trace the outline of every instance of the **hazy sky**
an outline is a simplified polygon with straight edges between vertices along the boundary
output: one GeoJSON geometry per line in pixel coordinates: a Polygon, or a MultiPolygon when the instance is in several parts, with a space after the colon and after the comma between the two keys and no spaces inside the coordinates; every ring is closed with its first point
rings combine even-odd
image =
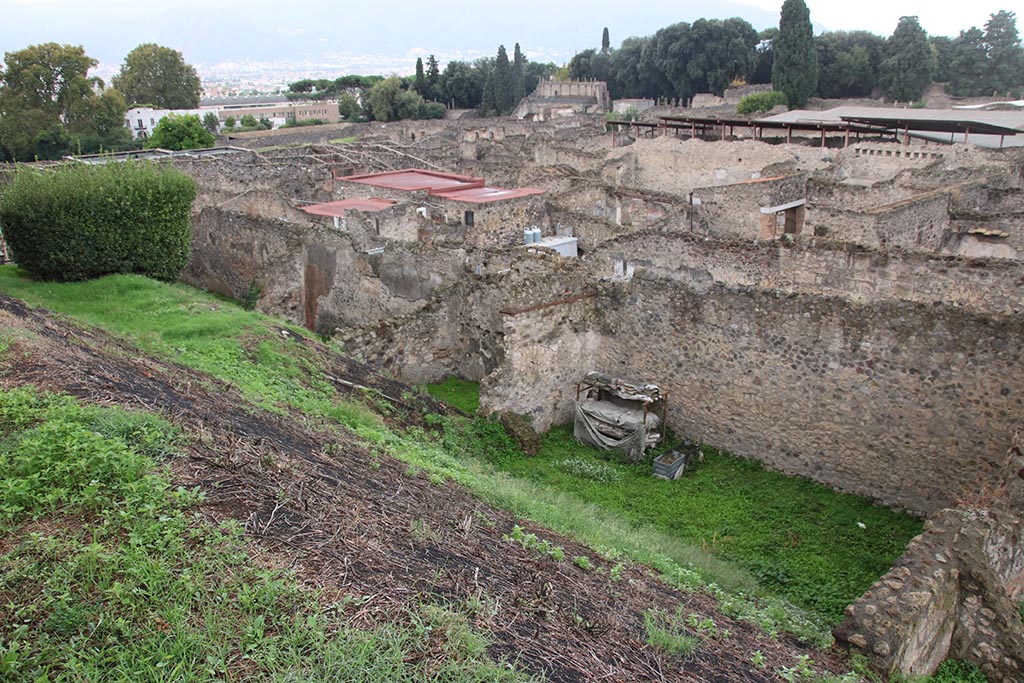
{"type": "MultiPolygon", "coordinates": [[[[610,28],[613,48],[630,35],[648,35],[671,23],[741,15],[759,29],[777,25],[782,0],[636,0],[625,5],[617,0],[518,0],[509,3],[484,0],[448,0],[372,2],[341,0],[99,0],[0,0],[0,54],[44,42],[79,44],[108,71],[116,67],[130,49],[143,42],[156,42],[181,51],[187,60],[200,66],[240,62],[320,64],[344,64],[357,73],[411,72],[416,57],[435,53],[441,62],[493,54],[499,43],[510,49],[517,40],[531,59],[564,63],[578,50],[599,46],[602,27],[610,28]]],[[[868,30],[888,37],[902,15],[916,15],[930,34],[956,36],[960,30],[984,24],[992,13],[1004,8],[1024,17],[1024,0],[806,0],[817,30],[868,30]]]]}

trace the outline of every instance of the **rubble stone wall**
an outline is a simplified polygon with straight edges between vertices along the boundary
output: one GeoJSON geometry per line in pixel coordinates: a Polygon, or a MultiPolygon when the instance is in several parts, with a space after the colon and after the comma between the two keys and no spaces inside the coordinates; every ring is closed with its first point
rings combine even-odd
{"type": "Polygon", "coordinates": [[[953,308],[901,303],[857,304],[834,298],[738,290],[713,285],[701,292],[665,279],[648,279],[640,271],[630,283],[608,283],[597,301],[601,338],[599,370],[659,384],[671,394],[668,422],[683,435],[762,461],[777,470],[803,475],[831,486],[919,512],[929,512],[948,505],[961,490],[992,482],[1024,408],[1024,379],[1017,369],[1024,356],[1024,316],[979,316],[953,308]]]}
{"type": "Polygon", "coordinates": [[[967,660],[979,666],[991,683],[1016,683],[1024,678],[1024,626],[1016,606],[1024,591],[1024,530],[1020,517],[1004,510],[982,510],[962,507],[942,511],[927,522],[923,533],[912,541],[893,568],[847,610],[844,620],[834,632],[839,644],[869,656],[877,667],[889,673],[910,676],[931,674],[947,657],[967,660]]]}
{"type": "Polygon", "coordinates": [[[656,231],[623,235],[604,242],[588,257],[598,277],[612,277],[618,260],[696,288],[715,283],[731,287],[752,287],[764,290],[833,296],[864,303],[898,300],[926,303],[937,301],[982,312],[1003,313],[1024,312],[1024,263],[998,259],[968,259],[898,250],[871,249],[806,237],[794,243],[754,243],[708,238],[691,234],[656,231]]]}

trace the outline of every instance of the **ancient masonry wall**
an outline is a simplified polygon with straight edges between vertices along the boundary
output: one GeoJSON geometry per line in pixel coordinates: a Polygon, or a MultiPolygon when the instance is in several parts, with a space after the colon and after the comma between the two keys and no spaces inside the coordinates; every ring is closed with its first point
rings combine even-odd
{"type": "Polygon", "coordinates": [[[796,243],[753,243],[708,239],[695,235],[639,232],[606,242],[591,254],[590,260],[598,276],[613,276],[616,262],[646,268],[656,274],[695,287],[703,287],[713,282],[729,286],[744,286],[798,293],[831,295],[865,303],[887,300],[900,300],[927,303],[938,301],[979,311],[1005,313],[1024,312],[1024,263],[998,259],[967,259],[897,250],[884,251],[806,238],[796,243]]]}
{"type": "Polygon", "coordinates": [[[1021,517],[1004,510],[960,508],[944,510],[927,522],[923,533],[912,541],[892,569],[848,609],[835,634],[838,643],[870,657],[875,665],[886,672],[909,676],[931,674],[946,657],[967,660],[980,667],[989,682],[1018,683],[1024,676],[1024,625],[1016,607],[1024,592],[1024,537],[1021,517]]]}
{"type": "Polygon", "coordinates": [[[1024,357],[1024,316],[979,316],[952,308],[902,303],[856,304],[829,297],[774,294],[712,286],[701,294],[676,282],[644,278],[640,272],[631,283],[609,283],[596,303],[602,340],[596,369],[658,384],[670,392],[669,423],[682,434],[762,461],[776,469],[809,477],[831,486],[919,512],[929,512],[948,505],[962,490],[973,490],[994,479],[1024,409],[1024,378],[1018,368],[1024,357]]]}

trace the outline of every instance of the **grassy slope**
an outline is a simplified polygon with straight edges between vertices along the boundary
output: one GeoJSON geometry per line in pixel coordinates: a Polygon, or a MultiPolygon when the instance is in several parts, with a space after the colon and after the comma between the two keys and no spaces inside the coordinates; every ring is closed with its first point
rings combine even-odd
{"type": "MultiPolygon", "coordinates": [[[[737,510],[727,511],[709,490],[703,522],[690,513],[682,524],[668,509],[662,517],[631,509],[627,502],[650,496],[652,480],[623,468],[622,481],[628,483],[630,493],[619,497],[622,505],[607,505],[611,489],[598,490],[586,476],[567,479],[559,462],[574,457],[572,442],[556,433],[548,437],[548,455],[528,463],[474,457],[489,436],[469,434],[474,442],[467,447],[443,447],[422,435],[393,433],[366,407],[339,400],[332,386],[322,380],[306,347],[292,339],[303,332],[293,329],[290,336],[280,334],[285,325],[184,286],[159,284],[140,277],[116,276],[83,283],[37,283],[23,278],[15,267],[0,268],[0,291],[70,315],[128,338],[148,352],[200,369],[237,386],[253,402],[276,411],[291,407],[340,422],[399,457],[431,471],[438,478],[451,478],[465,485],[487,501],[581,539],[610,556],[622,555],[655,566],[677,585],[691,586],[703,580],[747,593],[757,591],[751,575],[697,547],[702,539],[724,556],[724,543],[734,550],[755,543],[753,535],[738,536],[747,519],[760,519],[757,505],[749,500],[737,510]],[[549,460],[550,469],[562,478],[547,480],[537,472],[516,472],[518,466],[538,467],[549,460]],[[678,526],[694,528],[695,533],[681,535],[678,526]]],[[[724,605],[736,615],[749,615],[770,629],[786,628],[816,639],[827,639],[827,623],[808,624],[779,602],[753,603],[728,597],[724,605]]],[[[678,483],[660,485],[661,501],[673,500],[678,483]]],[[[709,486],[725,475],[705,466],[709,486]]],[[[812,534],[799,530],[800,545],[813,546],[812,534]]],[[[749,485],[733,502],[757,495],[749,485]]],[[[878,534],[883,526],[870,521],[866,535],[878,534]]],[[[771,579],[772,566],[765,561],[761,579],[771,579]]],[[[858,512],[845,521],[857,531],[853,518],[869,519],[858,512]]],[[[762,519],[761,530],[772,525],[762,519]]],[[[472,410],[471,402],[460,406],[472,410]]],[[[727,481],[719,490],[729,490],[727,481]]]]}
{"type": "Polygon", "coordinates": [[[340,611],[302,590],[288,573],[258,568],[249,556],[238,524],[215,527],[198,521],[188,509],[202,498],[200,492],[174,489],[157,461],[174,455],[179,437],[174,428],[159,418],[120,410],[81,406],[70,399],[23,390],[0,392],[0,549],[0,680],[14,683],[49,680],[86,681],[112,680],[193,682],[230,680],[345,681],[519,681],[527,678],[486,658],[486,641],[469,627],[465,616],[431,604],[368,632],[347,625],[340,611]]]}

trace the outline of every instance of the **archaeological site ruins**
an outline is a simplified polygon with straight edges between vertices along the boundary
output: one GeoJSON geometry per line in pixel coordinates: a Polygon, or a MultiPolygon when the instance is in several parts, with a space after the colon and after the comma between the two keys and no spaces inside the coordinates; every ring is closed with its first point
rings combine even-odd
{"type": "Polygon", "coordinates": [[[1013,606],[1024,589],[1019,500],[1005,493],[1018,485],[1013,445],[1024,403],[1024,152],[965,143],[866,133],[860,126],[743,129],[673,118],[610,130],[603,115],[551,116],[550,106],[530,101],[537,120],[479,119],[336,126],[295,146],[285,134],[236,139],[218,154],[183,156],[173,161],[198,180],[192,261],[183,277],[189,283],[236,299],[258,290],[258,307],[341,341],[351,355],[414,385],[454,375],[481,382],[481,410],[523,415],[537,431],[572,420],[577,383],[592,371],[654,383],[668,394],[666,422],[679,435],[763,461],[765,465],[934,519],[889,576],[849,611],[838,640],[903,673],[923,672],[949,654],[973,660],[995,680],[1021,680],[1020,620],[1013,606]],[[931,623],[910,623],[914,610],[938,614],[931,623]],[[970,507],[989,492],[985,510],[970,507]],[[327,142],[355,134],[354,142],[327,142]]]}

